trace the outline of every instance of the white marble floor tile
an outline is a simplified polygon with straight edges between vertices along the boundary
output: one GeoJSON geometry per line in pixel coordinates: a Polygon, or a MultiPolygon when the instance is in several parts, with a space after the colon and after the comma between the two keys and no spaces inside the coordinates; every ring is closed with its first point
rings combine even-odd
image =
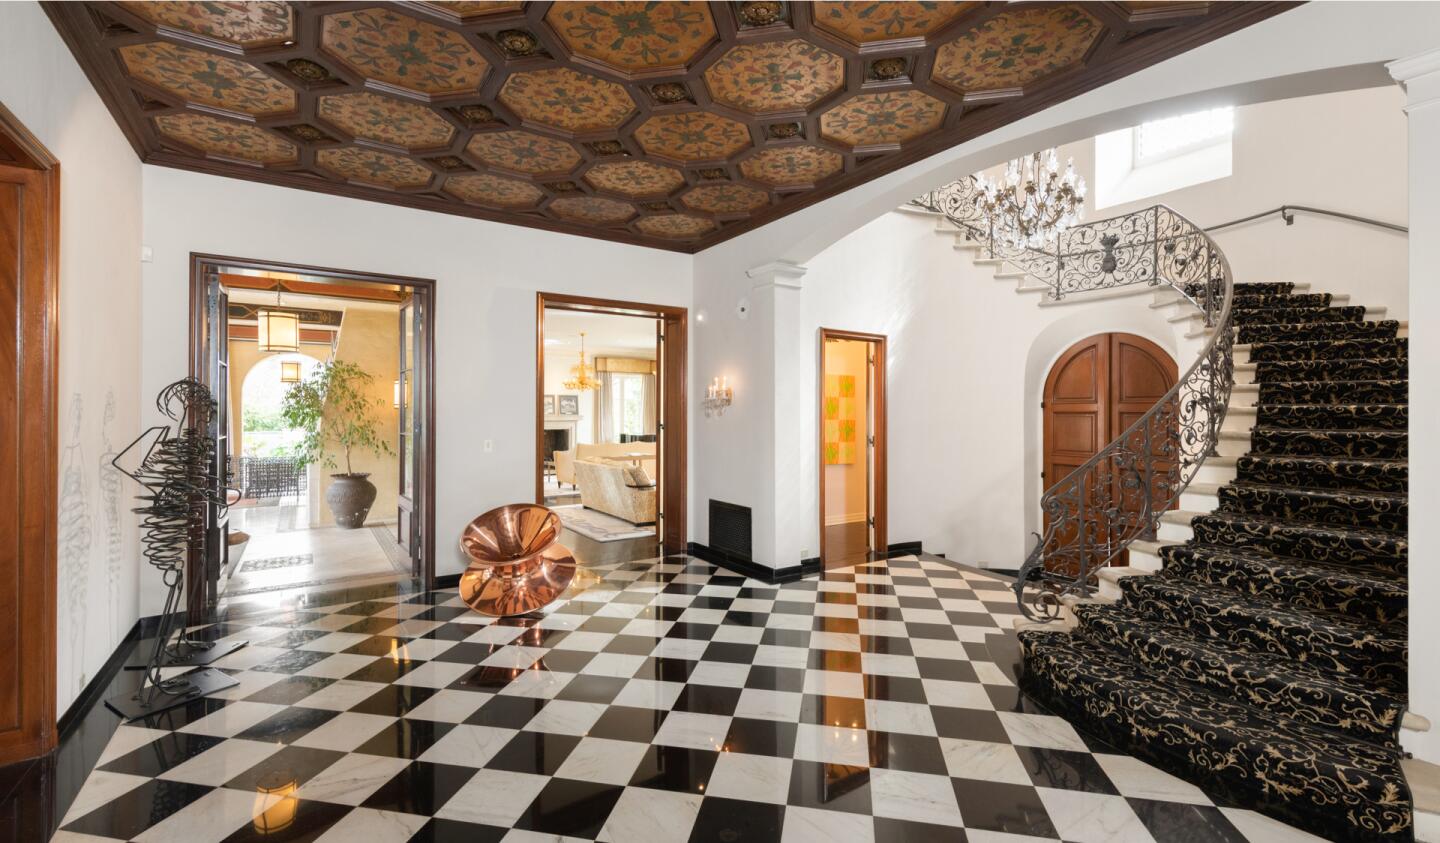
{"type": "Polygon", "coordinates": [[[937,732],[930,709],[927,705],[885,700],[865,700],[867,725],[870,730],[929,736],[935,736],[937,732]]]}
{"type": "Polygon", "coordinates": [[[552,649],[594,652],[598,652],[613,641],[615,634],[608,633],[579,631],[572,631],[556,644],[552,649]]]}
{"type": "Polygon", "coordinates": [[[87,777],[68,810],[61,824],[64,825],[87,814],[120,796],[149,781],[148,777],[96,770],[87,777]]]}
{"type": "Polygon", "coordinates": [[[866,730],[798,723],[794,759],[859,766],[868,766],[869,760],[867,735],[866,730]]]}
{"type": "Polygon", "coordinates": [[[759,644],[765,633],[765,629],[761,627],[755,627],[735,625],[720,625],[711,637],[711,641],[726,643],[735,643],[755,645],[759,644]]]}
{"type": "Polygon", "coordinates": [[[344,816],[317,839],[316,843],[396,843],[405,843],[429,821],[429,817],[412,814],[377,810],[368,808],[356,808],[344,816]]]}
{"type": "Polygon", "coordinates": [[[631,741],[585,737],[575,748],[558,769],[556,775],[561,778],[625,786],[649,748],[648,744],[631,741]]]}
{"type": "Polygon", "coordinates": [[[458,723],[465,720],[493,697],[490,693],[453,689],[441,689],[435,694],[408,712],[405,718],[441,722],[458,723]]]}
{"type": "Polygon", "coordinates": [[[260,795],[253,792],[223,788],[216,788],[147,830],[136,838],[136,843],[218,843],[274,804],[280,797],[274,794],[260,795]]]}
{"type": "MultiPolygon", "coordinates": [[[[804,669],[808,662],[808,650],[801,647],[761,645],[757,648],[751,664],[758,666],[780,667],[804,669]]],[[[810,628],[808,622],[804,628],[810,628]]]]}
{"type": "Polygon", "coordinates": [[[913,678],[921,677],[914,656],[895,654],[863,653],[861,657],[862,669],[866,675],[880,675],[913,678]]]}
{"type": "Polygon", "coordinates": [[[431,746],[420,756],[419,760],[428,762],[481,768],[519,732],[510,729],[460,723],[431,746]]]}
{"type": "Polygon", "coordinates": [[[750,688],[746,688],[742,691],[733,716],[745,718],[798,722],[803,698],[802,694],[794,692],[784,692],[750,688]]]}
{"type": "Polygon", "coordinates": [[[1156,843],[1153,837],[1123,797],[1111,795],[1041,787],[1036,790],[1054,826],[1064,840],[1079,843],[1156,843]]]}
{"type": "Polygon", "coordinates": [[[238,739],[232,739],[219,744],[162,773],[158,778],[219,787],[282,749],[283,745],[276,743],[238,739]]]}
{"type": "Polygon", "coordinates": [[[669,710],[685,687],[684,683],[643,679],[631,679],[614,699],[611,705],[645,708],[660,710],[669,710]]]}
{"type": "Polygon", "coordinates": [[[874,821],[866,814],[815,809],[802,806],[790,806],[785,809],[781,843],[819,843],[826,840],[832,843],[874,843],[874,821]]]}
{"type": "Polygon", "coordinates": [[[718,751],[723,744],[732,718],[719,715],[671,711],[652,740],[654,744],[718,751]]]}
{"type": "Polygon", "coordinates": [[[845,633],[822,631],[813,631],[810,637],[809,645],[811,649],[818,649],[851,652],[860,652],[860,637],[858,633],[845,633]]]}
{"type": "Polygon", "coordinates": [[[627,679],[633,676],[640,667],[647,660],[645,656],[623,654],[619,653],[599,653],[586,664],[581,670],[582,674],[614,677],[627,679]]]}
{"type": "Polygon", "coordinates": [[[170,731],[122,724],[116,730],[99,757],[96,766],[101,766],[157,739],[168,736],[170,731]]]}
{"type": "Polygon", "coordinates": [[[1210,805],[1210,801],[1199,788],[1149,764],[1139,759],[1130,756],[1096,753],[1094,757],[1121,795],[1128,797],[1167,801],[1201,805],[1210,805]]]}
{"type": "Polygon", "coordinates": [[[335,631],[330,633],[325,636],[306,643],[301,649],[338,653],[364,641],[371,637],[367,634],[335,631]]]}
{"type": "Polygon", "coordinates": [[[542,648],[512,645],[506,645],[495,651],[478,663],[483,666],[517,669],[528,669],[543,657],[548,651],[542,648]]]}
{"type": "Polygon", "coordinates": [[[870,772],[871,802],[874,815],[957,827],[963,824],[951,779],[947,776],[873,768],[870,772]]]}
{"type": "Polygon", "coordinates": [[[394,684],[400,686],[416,686],[440,689],[448,686],[473,669],[472,665],[456,662],[428,661],[395,680],[394,684]]]}
{"type": "Polygon", "coordinates": [[[1322,839],[1250,810],[1227,808],[1220,808],[1222,812],[1239,831],[1252,843],[1322,843],[1322,839]]]}
{"type": "Polygon", "coordinates": [[[928,703],[933,705],[984,710],[993,710],[994,706],[983,685],[977,683],[923,678],[922,682],[928,703]]]}
{"type": "Polygon", "coordinates": [[[744,663],[702,661],[696,667],[688,679],[688,683],[694,685],[704,685],[740,688],[744,686],[750,671],[750,664],[744,663]]]}
{"type": "Polygon", "coordinates": [[[804,692],[808,694],[864,698],[864,686],[862,674],[845,671],[807,670],[804,679],[804,692]]]}
{"type": "Polygon", "coordinates": [[[502,696],[520,696],[547,699],[551,699],[560,693],[575,675],[546,670],[525,670],[498,692],[502,696]]]}
{"type": "Polygon", "coordinates": [[[322,660],[303,669],[298,674],[326,678],[341,679],[367,666],[376,660],[376,656],[344,653],[335,653],[322,660]]]}
{"type": "Polygon", "coordinates": [[[599,835],[598,840],[609,843],[682,843],[688,840],[702,801],[700,795],[639,788],[627,788],[615,805],[599,835]]]}
{"type": "Polygon", "coordinates": [[[411,762],[407,759],[363,754],[349,754],[303,784],[294,796],[301,799],[313,799],[350,805],[359,805],[411,762]]]}
{"type": "Polygon", "coordinates": [[[385,684],[341,679],[315,692],[298,703],[299,707],[346,711],[385,688],[385,684]]]}
{"type": "Polygon", "coordinates": [[[607,704],[562,700],[552,700],[525,725],[524,731],[544,732],[579,736],[584,735],[605,712],[608,708],[607,704]]]}
{"type": "Polygon", "coordinates": [[[998,782],[1029,786],[1033,783],[1012,744],[1005,743],[945,738],[941,737],[940,742],[948,773],[953,777],[982,781],[998,782]]]}
{"type": "MultiPolygon", "coordinates": [[[[1083,752],[1088,752],[1087,747],[1071,725],[1060,717],[1012,712],[997,712],[998,716],[1012,742],[1017,745],[1083,752]]],[[[926,689],[929,695],[928,682],[926,689]]]]}
{"type": "Polygon", "coordinates": [[[548,776],[488,769],[481,769],[436,813],[437,817],[509,828],[521,815],[550,780],[548,776]]]}
{"type": "Polygon", "coordinates": [[[793,763],[792,759],[730,752],[721,752],[718,757],[706,790],[707,795],[760,802],[784,804],[789,790],[791,770],[793,763]]]}

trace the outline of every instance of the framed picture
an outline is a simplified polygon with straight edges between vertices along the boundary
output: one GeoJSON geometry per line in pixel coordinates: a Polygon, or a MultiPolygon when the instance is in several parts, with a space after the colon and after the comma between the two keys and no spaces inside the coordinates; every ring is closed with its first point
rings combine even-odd
{"type": "Polygon", "coordinates": [[[556,396],[552,394],[547,394],[543,396],[544,414],[548,416],[556,414],[556,396]]]}
{"type": "Polygon", "coordinates": [[[557,395],[558,407],[558,415],[573,416],[579,415],[579,406],[578,395],[557,395]]]}

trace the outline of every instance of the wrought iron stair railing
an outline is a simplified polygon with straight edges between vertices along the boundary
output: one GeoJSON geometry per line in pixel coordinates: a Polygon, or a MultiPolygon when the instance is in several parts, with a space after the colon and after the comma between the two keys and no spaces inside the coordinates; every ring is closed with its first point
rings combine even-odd
{"type": "Polygon", "coordinates": [[[1223,253],[1204,230],[1165,205],[1068,228],[1039,249],[1012,246],[997,238],[974,206],[974,184],[968,177],[920,197],[911,204],[942,214],[991,258],[1002,259],[1048,287],[1049,299],[1143,284],[1171,288],[1200,313],[1211,333],[1202,350],[1165,396],[1091,458],[1047,489],[1040,500],[1044,525],[1016,578],[1015,591],[1022,613],[1032,621],[1058,618],[1065,598],[1087,596],[1095,589],[1096,571],[1117,561],[1133,541],[1154,538],[1162,513],[1174,508],[1206,458],[1215,454],[1234,379],[1232,315],[1233,276],[1223,253]]]}

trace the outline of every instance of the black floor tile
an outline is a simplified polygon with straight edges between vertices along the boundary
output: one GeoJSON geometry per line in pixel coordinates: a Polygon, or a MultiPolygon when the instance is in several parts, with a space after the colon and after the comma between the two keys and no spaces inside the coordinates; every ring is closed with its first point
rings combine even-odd
{"type": "Polygon", "coordinates": [[[109,772],[151,777],[157,776],[221,743],[224,739],[203,735],[176,732],[163,736],[143,746],[104,764],[99,769],[109,772]]]}
{"type": "Polygon", "coordinates": [[[1129,798],[1127,802],[1156,841],[1175,841],[1179,843],[1248,843],[1247,838],[1237,830],[1229,820],[1218,808],[1208,805],[1197,805],[1129,798]]]}
{"type": "Polygon", "coordinates": [[[753,662],[757,646],[737,643],[712,641],[707,648],[703,656],[703,660],[708,661],[749,664],[753,662]]]}
{"type": "Polygon", "coordinates": [[[399,660],[387,658],[377,658],[374,662],[349,674],[345,678],[351,681],[358,681],[390,683],[422,665],[425,661],[405,659],[399,660]]]}
{"type": "Polygon", "coordinates": [[[948,659],[918,657],[915,660],[919,674],[922,678],[975,683],[980,682],[973,666],[970,662],[948,659]]]}
{"type": "Polygon", "coordinates": [[[763,645],[808,648],[811,635],[809,630],[794,630],[771,628],[766,628],[759,642],[763,645]]]}
{"type": "Polygon", "coordinates": [[[860,641],[861,652],[877,654],[900,655],[908,656],[913,655],[913,648],[909,640],[905,638],[890,636],[880,636],[862,635],[860,641]]]}
{"type": "Polygon", "coordinates": [[[998,716],[993,712],[974,709],[965,709],[940,706],[931,706],[931,713],[939,736],[958,739],[1009,743],[1009,738],[998,716]]]}
{"type": "Polygon", "coordinates": [[[624,791],[623,787],[611,785],[562,779],[551,780],[515,823],[516,828],[549,834],[590,839],[598,834],[610,812],[624,791]]]}
{"type": "Polygon", "coordinates": [[[421,686],[387,685],[376,687],[380,690],[351,708],[353,712],[386,716],[402,717],[437,693],[435,689],[421,686]]]}
{"type": "Polygon", "coordinates": [[[774,691],[797,692],[803,691],[805,671],[801,669],[763,666],[752,666],[745,682],[746,688],[774,691]]]}
{"type": "Polygon", "coordinates": [[[279,801],[263,814],[244,825],[224,839],[221,843],[274,843],[278,841],[293,843],[317,840],[354,809],[350,806],[298,798],[291,796],[279,801]]]}
{"type": "Polygon", "coordinates": [[[555,699],[609,704],[627,684],[628,679],[590,675],[579,675],[570,680],[556,697],[555,699]]]}
{"type": "Polygon", "coordinates": [[[787,801],[790,805],[867,814],[871,812],[870,769],[863,767],[796,760],[793,764],[787,801]]]}
{"type": "Polygon", "coordinates": [[[741,694],[741,688],[690,684],[685,686],[672,707],[672,711],[678,711],[729,716],[733,714],[741,694]]]}
{"type": "Polygon", "coordinates": [[[649,743],[655,736],[669,712],[650,709],[611,705],[590,729],[588,735],[593,737],[649,743]]]}
{"type": "Polygon", "coordinates": [[[293,705],[331,684],[336,680],[321,677],[291,676],[268,686],[245,698],[248,701],[284,705],[293,705]]]}
{"type": "Polygon", "coordinates": [[[934,737],[901,733],[871,731],[868,736],[871,766],[894,770],[941,775],[949,774],[939,739],[934,737]]]}
{"type": "Polygon", "coordinates": [[[698,794],[704,793],[719,756],[718,752],[670,746],[650,745],[628,782],[632,786],[698,794]]]}
{"type": "MultiPolygon", "coordinates": [[[[477,665],[491,653],[491,646],[470,642],[464,642],[463,640],[434,657],[433,661],[468,664],[477,665]]],[[[474,633],[466,633],[462,638],[474,633]]],[[[443,637],[438,640],[451,640],[443,637]]],[[[446,629],[443,627],[436,632],[446,629]]]]}
{"type": "Polygon", "coordinates": [[[342,651],[349,654],[379,656],[389,656],[399,651],[407,644],[410,639],[383,635],[374,635],[342,651]]]}
{"type": "Polygon", "coordinates": [[[911,677],[902,677],[883,675],[866,675],[863,679],[865,699],[925,704],[927,700],[922,680],[911,677]]]}
{"type": "Polygon", "coordinates": [[[422,720],[401,719],[391,723],[357,748],[355,752],[360,753],[412,759],[416,759],[453,728],[453,724],[422,720]]]}
{"type": "Polygon", "coordinates": [[[861,673],[862,668],[862,661],[860,652],[815,649],[811,649],[808,656],[807,667],[812,670],[823,670],[841,672],[861,673]]]}
{"type": "Polygon", "coordinates": [[[855,698],[824,695],[807,694],[802,697],[799,722],[837,727],[860,729],[866,728],[866,712],[864,700],[855,698]]]}
{"type": "Polygon", "coordinates": [[[684,682],[688,680],[700,663],[692,660],[666,657],[650,657],[638,668],[633,678],[661,681],[684,682]]]}
{"type": "Polygon", "coordinates": [[[489,768],[540,775],[554,775],[581,739],[576,736],[548,733],[522,731],[517,734],[485,765],[489,768]]]}
{"type": "Polygon", "coordinates": [[[508,686],[511,681],[518,675],[516,669],[491,666],[477,666],[451,683],[450,688],[496,693],[508,686]]]}
{"type": "Polygon", "coordinates": [[[596,653],[590,651],[574,650],[552,650],[544,656],[540,665],[547,670],[566,673],[578,673],[595,658],[596,653]]]}
{"type": "Polygon", "coordinates": [[[792,757],[799,729],[796,723],[736,717],[732,719],[723,747],[727,751],[747,754],[780,757],[792,757]]]}
{"type": "Polygon", "coordinates": [[[388,811],[431,816],[441,809],[457,791],[476,774],[475,768],[418,761],[413,761],[408,767],[404,768],[363,802],[362,807],[388,811]]]}
{"type": "Polygon", "coordinates": [[[66,831],[127,840],[132,839],[214,789],[205,786],[159,779],[153,779],[112,800],[101,807],[63,826],[66,831]]]}
{"type": "Polygon", "coordinates": [[[963,829],[950,826],[930,824],[907,820],[878,817],[874,819],[874,843],[966,843],[967,837],[963,829]]]}
{"type": "Polygon", "coordinates": [[[1045,837],[1059,837],[1035,789],[1029,786],[964,779],[952,779],[964,826],[969,828],[1045,837]]]}
{"type": "Polygon", "coordinates": [[[602,649],[603,652],[627,655],[649,656],[661,639],[650,636],[630,635],[618,635],[602,649]]]}
{"type": "Polygon", "coordinates": [[[502,827],[474,824],[453,820],[432,818],[416,834],[409,839],[408,843],[498,843],[511,830],[507,827],[502,827]]]}
{"type": "Polygon", "coordinates": [[[271,716],[237,734],[238,738],[265,742],[290,744],[337,716],[339,712],[328,710],[290,707],[271,716]]]}
{"type": "Polygon", "coordinates": [[[284,748],[226,782],[225,787],[253,792],[264,782],[268,784],[277,780],[293,781],[298,787],[345,756],[343,752],[291,745],[284,748]]]}

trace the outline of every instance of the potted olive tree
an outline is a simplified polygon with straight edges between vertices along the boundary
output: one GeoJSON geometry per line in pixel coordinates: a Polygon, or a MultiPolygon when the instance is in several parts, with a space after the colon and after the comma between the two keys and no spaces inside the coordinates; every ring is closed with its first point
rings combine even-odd
{"type": "Polygon", "coordinates": [[[283,398],[281,414],[295,428],[303,431],[303,436],[290,452],[304,467],[314,463],[330,470],[337,467],[332,450],[326,450],[331,444],[343,453],[345,472],[331,475],[333,481],[326,493],[326,501],[338,526],[347,529],[361,528],[378,493],[367,472],[354,472],[351,460],[353,451],[369,451],[376,457],[393,454],[391,447],[379,434],[377,411],[386,403],[371,393],[372,375],[353,363],[338,360],[320,364],[303,380],[293,385],[283,398]]]}

